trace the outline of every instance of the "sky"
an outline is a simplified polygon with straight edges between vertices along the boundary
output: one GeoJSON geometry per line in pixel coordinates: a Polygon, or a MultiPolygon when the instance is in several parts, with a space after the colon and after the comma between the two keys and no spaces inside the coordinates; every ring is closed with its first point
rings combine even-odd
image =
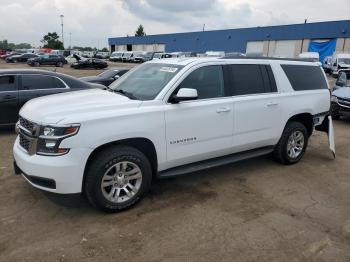
{"type": "Polygon", "coordinates": [[[303,23],[306,18],[311,22],[342,20],[350,19],[350,0],[337,0],[335,4],[328,0],[253,0],[249,1],[239,0],[1,0],[0,17],[0,40],[6,39],[10,42],[19,43],[26,42],[39,47],[41,38],[48,32],[57,32],[61,36],[60,15],[64,14],[64,38],[65,46],[88,46],[101,48],[108,46],[107,39],[111,37],[134,35],[139,24],[143,24],[147,35],[153,34],[198,31],[203,30],[204,23],[206,30],[263,26],[296,23],[303,23]]]}

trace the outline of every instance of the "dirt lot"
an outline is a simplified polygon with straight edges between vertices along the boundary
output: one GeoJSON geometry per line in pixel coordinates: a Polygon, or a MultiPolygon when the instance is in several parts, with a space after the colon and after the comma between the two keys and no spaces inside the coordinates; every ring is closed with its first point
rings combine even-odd
{"type": "MultiPolygon", "coordinates": [[[[0,261],[184,261],[294,261],[328,261],[345,262],[350,261],[350,120],[335,121],[337,157],[334,161],[331,154],[327,149],[326,135],[316,132],[312,137],[306,155],[299,164],[292,166],[283,166],[276,163],[268,156],[221,167],[174,179],[157,181],[146,199],[133,209],[119,214],[107,214],[101,213],[92,208],[82,199],[74,202],[59,200],[66,205],[57,204],[58,199],[46,195],[30,186],[20,177],[13,175],[12,162],[12,147],[15,137],[12,129],[0,131],[0,261]]],[[[78,76],[96,74],[95,70],[83,71],[60,67],[59,71],[78,76]]],[[[8,66],[15,67],[19,65],[0,65],[0,67],[8,66]]]]}

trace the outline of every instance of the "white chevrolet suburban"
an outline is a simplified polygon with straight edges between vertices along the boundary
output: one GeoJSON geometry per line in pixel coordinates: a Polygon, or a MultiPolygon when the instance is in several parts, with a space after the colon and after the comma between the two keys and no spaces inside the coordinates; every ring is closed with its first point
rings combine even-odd
{"type": "Polygon", "coordinates": [[[317,63],[276,59],[182,58],[150,61],[134,68],[105,90],[96,89],[49,96],[28,101],[21,110],[16,129],[19,134],[14,144],[15,174],[21,174],[33,187],[61,194],[83,193],[94,206],[109,212],[119,211],[130,207],[140,200],[150,187],[153,178],[175,176],[270,153],[282,164],[294,164],[302,158],[314,128],[332,133],[332,123],[329,117],[330,95],[325,75],[317,63]]]}

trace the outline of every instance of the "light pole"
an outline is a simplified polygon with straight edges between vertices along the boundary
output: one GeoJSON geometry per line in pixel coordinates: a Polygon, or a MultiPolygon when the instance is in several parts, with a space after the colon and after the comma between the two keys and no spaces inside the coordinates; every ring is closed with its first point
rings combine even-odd
{"type": "Polygon", "coordinates": [[[71,37],[72,33],[70,31],[69,36],[70,36],[69,41],[69,48],[72,49],[71,41],[71,37]]]}
{"type": "Polygon", "coordinates": [[[61,14],[60,16],[61,20],[61,30],[62,38],[63,48],[64,46],[64,28],[63,30],[64,26],[63,21],[64,15],[61,14]]]}

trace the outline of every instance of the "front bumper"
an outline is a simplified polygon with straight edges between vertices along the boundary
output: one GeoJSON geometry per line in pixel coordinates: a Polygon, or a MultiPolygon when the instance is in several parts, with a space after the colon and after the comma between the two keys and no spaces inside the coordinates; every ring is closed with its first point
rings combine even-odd
{"type": "Polygon", "coordinates": [[[21,174],[24,179],[33,186],[42,190],[62,194],[71,194],[80,193],[82,190],[82,185],[85,166],[88,158],[93,149],[87,148],[71,149],[68,154],[61,156],[52,156],[30,155],[19,145],[19,139],[17,136],[13,149],[16,173],[21,174]]]}

